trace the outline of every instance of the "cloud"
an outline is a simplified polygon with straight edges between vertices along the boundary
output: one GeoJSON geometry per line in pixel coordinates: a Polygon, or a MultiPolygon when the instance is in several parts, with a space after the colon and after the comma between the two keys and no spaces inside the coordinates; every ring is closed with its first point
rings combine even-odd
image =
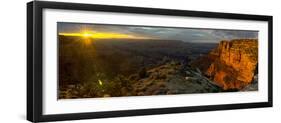
{"type": "Polygon", "coordinates": [[[229,30],[213,30],[212,29],[211,34],[216,36],[219,39],[228,40],[240,38],[258,38],[258,32],[256,31],[249,31],[235,30],[237,31],[229,30]]]}
{"type": "Polygon", "coordinates": [[[204,42],[217,43],[222,40],[240,39],[243,38],[258,38],[258,32],[256,31],[231,30],[206,29],[183,28],[176,28],[160,27],[156,27],[134,26],[129,26],[113,25],[91,24],[68,23],[67,23],[58,23],[58,31],[61,32],[75,32],[80,31],[84,29],[88,29],[93,30],[99,32],[106,32],[121,33],[139,36],[143,36],[147,37],[163,39],[172,40],[181,40],[187,42],[204,42]]]}

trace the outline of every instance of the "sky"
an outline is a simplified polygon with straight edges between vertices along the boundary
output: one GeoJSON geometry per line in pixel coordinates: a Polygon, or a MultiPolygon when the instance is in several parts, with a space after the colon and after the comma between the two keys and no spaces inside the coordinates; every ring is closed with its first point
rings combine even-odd
{"type": "Polygon", "coordinates": [[[240,30],[231,30],[211,29],[189,28],[162,27],[143,26],[123,25],[117,25],[95,24],[90,24],[74,23],[70,23],[58,22],[58,26],[57,24],[59,34],[60,33],[78,33],[84,30],[101,33],[110,33],[123,34],[135,36],[139,37],[143,37],[156,39],[175,40],[180,40],[185,42],[206,43],[217,43],[223,40],[241,39],[244,38],[258,38],[258,31],[240,30]]]}

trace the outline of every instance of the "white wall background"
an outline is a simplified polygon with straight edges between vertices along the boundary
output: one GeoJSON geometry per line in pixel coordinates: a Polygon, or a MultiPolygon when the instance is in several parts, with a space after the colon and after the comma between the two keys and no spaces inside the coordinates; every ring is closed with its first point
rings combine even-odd
{"type": "MultiPolygon", "coordinates": [[[[116,122],[129,123],[158,122],[162,123],[175,122],[185,122],[208,123],[216,122],[216,123],[259,122],[266,122],[273,121],[277,122],[281,120],[280,116],[281,112],[281,77],[278,76],[281,72],[281,58],[279,54],[281,51],[281,42],[277,41],[281,39],[280,35],[281,31],[281,17],[280,10],[281,12],[280,4],[278,0],[271,1],[267,0],[190,0],[87,0],[98,4],[118,5],[148,7],[163,8],[175,9],[192,10],[237,13],[274,15],[274,35],[273,39],[274,45],[274,69],[273,67],[274,77],[273,81],[274,85],[274,108],[245,109],[241,110],[202,112],[161,115],[144,116],[128,117],[87,120],[71,121],[75,123],[87,123],[96,122],[107,123],[116,122]]],[[[0,22],[0,72],[0,95],[1,99],[0,104],[0,122],[3,123],[7,122],[16,123],[28,123],[25,119],[26,105],[26,3],[30,0],[2,0],[0,6],[0,13],[1,17],[0,22]]],[[[86,0],[80,0],[83,1],[88,1],[86,0]]]]}

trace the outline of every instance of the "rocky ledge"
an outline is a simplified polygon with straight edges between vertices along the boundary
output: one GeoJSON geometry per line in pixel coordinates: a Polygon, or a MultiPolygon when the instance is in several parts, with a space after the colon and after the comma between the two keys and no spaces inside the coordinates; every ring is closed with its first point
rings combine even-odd
{"type": "Polygon", "coordinates": [[[136,95],[156,95],[177,94],[199,93],[207,93],[218,92],[222,91],[220,87],[215,83],[211,81],[207,78],[202,75],[200,70],[198,69],[193,69],[180,63],[172,62],[171,62],[149,70],[147,72],[147,76],[141,79],[133,86],[136,93],[136,95]]]}

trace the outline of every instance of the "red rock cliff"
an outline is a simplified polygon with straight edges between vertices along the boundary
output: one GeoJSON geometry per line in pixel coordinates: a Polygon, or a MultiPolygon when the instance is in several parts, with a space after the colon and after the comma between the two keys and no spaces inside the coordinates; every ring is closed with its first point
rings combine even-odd
{"type": "Polygon", "coordinates": [[[243,88],[252,82],[258,63],[258,43],[257,39],[238,39],[240,40],[222,41],[220,42],[217,48],[216,48],[207,55],[199,59],[196,64],[204,73],[207,76],[218,84],[224,89],[226,90],[233,89],[241,89],[243,88]]]}

